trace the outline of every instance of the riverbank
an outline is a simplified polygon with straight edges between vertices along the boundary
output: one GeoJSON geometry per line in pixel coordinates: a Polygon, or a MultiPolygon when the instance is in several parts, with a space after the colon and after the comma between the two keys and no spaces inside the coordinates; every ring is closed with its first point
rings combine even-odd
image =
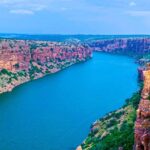
{"type": "Polygon", "coordinates": [[[1,73],[0,78],[1,78],[3,78],[4,80],[1,79],[1,82],[3,82],[3,84],[5,79],[6,80],[8,81],[7,83],[5,82],[5,85],[2,87],[0,87],[0,94],[7,92],[10,92],[16,87],[27,82],[41,78],[48,75],[56,73],[64,69],[73,65],[77,63],[78,62],[73,62],[71,63],[70,63],[66,65],[62,68],[60,69],[56,69],[58,68],[50,70],[49,73],[37,73],[35,78],[31,79],[29,74],[30,73],[26,72],[13,73],[6,70],[2,70],[1,73]],[[13,78],[14,76],[14,79],[10,81],[9,80],[13,78]],[[5,73],[2,73],[3,72],[5,73]],[[21,74],[23,75],[20,75],[21,74]]]}
{"type": "Polygon", "coordinates": [[[90,133],[83,143],[76,149],[79,150],[91,150],[95,149],[102,150],[131,150],[135,148],[137,150],[150,149],[149,145],[150,143],[150,130],[149,132],[150,124],[149,120],[150,114],[150,68],[148,64],[147,67],[144,67],[143,71],[140,71],[139,78],[143,77],[144,87],[141,87],[141,88],[140,92],[135,93],[130,99],[127,99],[125,105],[119,109],[115,111],[108,114],[94,123],[92,124],[90,133]]]}
{"type": "Polygon", "coordinates": [[[82,62],[87,60],[91,58],[92,56],[92,52],[90,48],[86,45],[82,45],[81,43],[66,43],[42,41],[17,40],[1,39],[0,42],[0,93],[8,92],[12,91],[15,87],[26,82],[40,78],[48,74],[56,73],[57,72],[76,63],[82,62]]]}
{"type": "MultiPolygon", "coordinates": [[[[134,123],[136,120],[136,113],[137,105],[141,99],[140,96],[136,98],[137,103],[134,107],[133,105],[129,113],[133,115],[132,117],[128,116],[129,115],[125,116],[124,113],[119,114],[121,118],[111,119],[115,117],[114,115],[121,111],[121,109],[124,109],[124,105],[122,108],[115,111],[111,114],[111,113],[107,115],[103,118],[95,122],[92,126],[91,131],[88,136],[82,144],[76,149],[83,150],[91,150],[95,149],[106,150],[110,149],[114,150],[118,149],[125,150],[133,149],[134,141],[136,139],[134,132],[134,123]],[[121,122],[124,122],[124,118],[127,124],[124,128],[124,124],[121,124],[121,122]],[[129,133],[128,137],[126,140],[125,136],[126,137],[128,133],[129,133]],[[130,121],[125,119],[126,118],[130,118],[130,121]],[[129,124],[130,128],[130,130],[128,127],[129,124]],[[111,126],[110,128],[108,127],[111,126]],[[122,129],[123,126],[123,131],[122,129]]],[[[139,74],[139,78],[140,80],[144,80],[144,84],[145,84],[145,80],[144,73],[142,72],[149,70],[149,67],[146,67],[146,65],[150,60],[150,59],[149,55],[150,51],[148,47],[149,43],[150,42],[148,38],[142,39],[143,38],[139,39],[122,39],[104,40],[94,41],[90,43],[90,47],[91,47],[96,51],[100,51],[115,54],[127,55],[136,58],[137,62],[142,66],[138,70],[139,74]]],[[[137,138],[140,142],[136,145],[142,145],[142,139],[137,138]]],[[[136,95],[132,95],[134,96],[130,98],[131,104],[132,102],[136,95]]],[[[126,103],[126,105],[130,107],[130,104],[126,103]]],[[[142,124],[138,124],[137,126],[141,125],[142,124]]],[[[150,111],[149,109],[148,112],[150,111]]],[[[150,134],[149,137],[150,139],[150,134]]],[[[139,149],[142,150],[144,149],[139,149]]]]}
{"type": "Polygon", "coordinates": [[[91,130],[88,136],[85,140],[81,145],[81,149],[84,150],[118,150],[119,147],[121,147],[125,150],[132,150],[134,142],[134,123],[136,119],[136,111],[138,107],[138,104],[140,100],[140,92],[136,92],[131,98],[127,100],[126,101],[125,105],[121,108],[108,114],[102,118],[98,120],[91,126],[91,130]]]}

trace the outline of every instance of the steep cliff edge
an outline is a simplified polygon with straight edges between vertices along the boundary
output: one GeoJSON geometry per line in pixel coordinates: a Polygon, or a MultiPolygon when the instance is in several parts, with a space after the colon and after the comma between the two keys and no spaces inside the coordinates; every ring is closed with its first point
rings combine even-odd
{"type": "Polygon", "coordinates": [[[20,40],[7,40],[1,39],[0,42],[0,93],[11,91],[14,87],[27,81],[39,78],[47,74],[54,73],[66,67],[78,62],[84,61],[92,57],[92,51],[99,51],[124,54],[133,55],[140,57],[142,56],[141,63],[145,64],[145,62],[149,61],[150,57],[144,57],[144,55],[150,53],[150,38],[132,38],[130,39],[123,39],[101,40],[96,40],[88,42],[84,42],[84,44],[80,42],[54,42],[42,41],[20,40]]]}
{"type": "Polygon", "coordinates": [[[137,117],[135,125],[135,150],[150,150],[150,67],[148,67],[146,71],[145,69],[143,72],[144,80],[144,87],[141,95],[141,99],[138,110],[137,111],[137,117]]]}
{"type": "Polygon", "coordinates": [[[42,77],[47,74],[54,73],[73,64],[83,61],[84,61],[92,57],[92,52],[90,48],[86,45],[84,45],[80,43],[67,43],[53,42],[39,41],[17,40],[0,40],[0,93],[11,91],[14,87],[19,85],[25,82],[36,79],[42,77]]]}
{"type": "Polygon", "coordinates": [[[132,56],[141,56],[145,54],[149,54],[150,52],[150,38],[128,38],[130,39],[126,38],[128,39],[120,39],[104,40],[97,40],[89,42],[89,45],[92,49],[93,47],[93,50],[98,51],[109,52],[117,54],[116,53],[126,54],[132,56]]]}

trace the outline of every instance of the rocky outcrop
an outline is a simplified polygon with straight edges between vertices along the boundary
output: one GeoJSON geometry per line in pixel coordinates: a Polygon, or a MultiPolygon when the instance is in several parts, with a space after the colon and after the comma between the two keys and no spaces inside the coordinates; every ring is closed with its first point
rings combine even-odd
{"type": "Polygon", "coordinates": [[[138,67],[138,76],[140,81],[144,81],[144,75],[147,70],[150,70],[150,63],[148,63],[142,66],[138,67]]]}
{"type": "Polygon", "coordinates": [[[115,53],[124,54],[135,56],[137,56],[145,54],[150,53],[150,38],[132,38],[128,39],[122,38],[124,39],[120,39],[104,40],[94,40],[96,41],[89,42],[89,46],[95,51],[99,51],[115,53]]]}
{"type": "Polygon", "coordinates": [[[144,83],[144,87],[141,96],[142,97],[140,102],[139,107],[137,111],[137,119],[135,125],[135,150],[150,150],[150,68],[149,66],[146,68],[148,69],[143,71],[144,83]]]}
{"type": "Polygon", "coordinates": [[[79,43],[67,43],[53,42],[39,41],[17,40],[1,40],[0,43],[0,93],[7,92],[5,91],[10,91],[16,86],[27,81],[39,78],[45,75],[50,73],[54,73],[66,67],[78,62],[84,61],[92,57],[92,51],[87,45],[79,43]]]}
{"type": "Polygon", "coordinates": [[[0,69],[6,69],[12,72],[14,72],[24,70],[29,70],[31,67],[31,62],[34,62],[38,64],[44,65],[49,62],[52,63],[57,63],[57,64],[67,60],[69,61],[76,60],[81,61],[87,58],[87,57],[91,57],[91,50],[86,46],[78,43],[74,44],[69,44],[54,42],[31,41],[20,40],[4,40],[0,41],[0,69]]]}

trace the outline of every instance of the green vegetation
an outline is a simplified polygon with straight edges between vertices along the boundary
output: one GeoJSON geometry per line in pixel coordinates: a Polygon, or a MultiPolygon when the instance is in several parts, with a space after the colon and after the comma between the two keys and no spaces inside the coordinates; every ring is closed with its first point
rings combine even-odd
{"type": "Polygon", "coordinates": [[[91,132],[88,136],[87,138],[81,146],[82,146],[83,150],[118,150],[119,147],[123,147],[124,149],[125,150],[131,150],[133,149],[134,141],[134,124],[136,117],[136,112],[141,96],[140,92],[138,92],[134,94],[130,99],[126,100],[126,104],[120,109],[116,111],[112,112],[108,114],[103,118],[97,121],[93,127],[92,128],[91,132]]]}
{"type": "Polygon", "coordinates": [[[0,87],[2,87],[2,88],[7,86],[9,84],[13,83],[13,85],[15,81],[24,80],[24,79],[27,75],[28,74],[24,71],[20,71],[15,73],[7,70],[6,69],[2,69],[0,72],[0,87]]]}
{"type": "Polygon", "coordinates": [[[0,75],[5,74],[9,76],[13,75],[12,74],[11,72],[5,69],[2,69],[0,73],[0,75]]]}
{"type": "Polygon", "coordinates": [[[34,63],[30,62],[31,64],[31,69],[29,71],[30,79],[33,80],[34,80],[35,76],[35,74],[43,72],[42,71],[42,69],[32,64],[34,63]]]}
{"type": "Polygon", "coordinates": [[[30,50],[32,51],[38,47],[38,45],[34,43],[33,42],[30,46],[30,50]]]}
{"type": "Polygon", "coordinates": [[[19,66],[19,63],[18,63],[14,65],[16,69],[17,68],[18,70],[19,66]]]}

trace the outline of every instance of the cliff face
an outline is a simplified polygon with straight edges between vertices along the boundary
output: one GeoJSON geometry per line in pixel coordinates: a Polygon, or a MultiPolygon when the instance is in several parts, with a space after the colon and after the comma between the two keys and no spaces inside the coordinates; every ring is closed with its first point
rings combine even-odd
{"type": "Polygon", "coordinates": [[[150,68],[147,68],[149,69],[143,71],[144,81],[144,87],[141,96],[142,97],[140,102],[139,107],[137,111],[137,119],[135,125],[135,149],[138,150],[150,150],[150,68]]]}
{"type": "Polygon", "coordinates": [[[134,56],[138,55],[142,55],[145,54],[150,53],[150,39],[148,38],[140,38],[136,39],[132,38],[134,39],[120,39],[104,40],[97,40],[89,43],[89,46],[94,49],[92,50],[99,51],[107,52],[120,53],[134,56]]]}
{"type": "Polygon", "coordinates": [[[73,43],[75,44],[68,43],[50,42],[17,40],[1,40],[0,43],[0,93],[2,93],[6,91],[11,91],[13,87],[33,79],[36,79],[45,75],[46,74],[50,73],[54,73],[66,67],[78,62],[91,58],[92,54],[92,53],[91,49],[87,46],[79,43],[73,43]]]}
{"type": "Polygon", "coordinates": [[[86,46],[84,46],[80,44],[67,44],[67,45],[62,43],[52,42],[29,41],[19,40],[20,41],[12,40],[3,40],[1,41],[0,42],[0,69],[6,69],[13,72],[24,70],[29,70],[31,67],[33,62],[44,66],[48,64],[51,65],[51,63],[60,64],[64,61],[72,61],[76,60],[80,61],[84,60],[89,57],[91,57],[91,50],[86,46]]]}

